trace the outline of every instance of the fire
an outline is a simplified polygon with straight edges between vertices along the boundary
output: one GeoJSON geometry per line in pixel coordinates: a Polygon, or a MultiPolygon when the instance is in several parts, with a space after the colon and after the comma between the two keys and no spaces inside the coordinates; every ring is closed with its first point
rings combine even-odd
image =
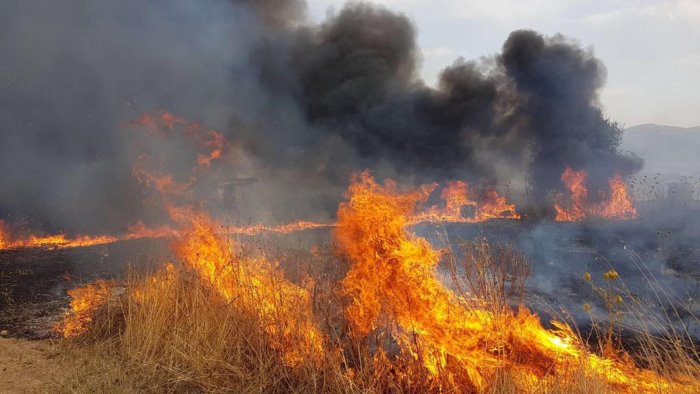
{"type": "Polygon", "coordinates": [[[4,221],[0,220],[0,250],[9,249],[10,243],[9,232],[6,225],[4,221]]]}
{"type": "MultiPolygon", "coordinates": [[[[450,182],[440,191],[444,206],[420,209],[438,185],[426,185],[401,193],[393,180],[379,186],[367,171],[354,176],[347,192],[347,201],[339,206],[336,224],[328,224],[303,221],[276,226],[255,225],[238,227],[223,227],[201,208],[203,204],[187,201],[193,196],[187,191],[196,184],[198,174],[220,158],[225,148],[222,135],[163,111],[157,115],[145,115],[132,123],[165,138],[178,125],[205,151],[199,154],[185,181],[178,181],[169,173],[156,174],[149,166],[150,159],[143,155],[133,170],[140,180],[157,191],[167,212],[176,226],[149,227],[140,221],[121,236],[96,238],[57,236],[52,244],[63,245],[154,237],[171,237],[173,250],[184,266],[193,272],[229,305],[253,315],[274,349],[280,352],[286,365],[297,368],[309,361],[319,366],[325,355],[333,351],[327,347],[329,337],[321,329],[314,318],[313,281],[308,277],[298,285],[286,279],[278,264],[262,255],[240,258],[227,234],[285,233],[333,226],[338,251],[348,258],[352,265],[340,285],[340,294],[348,298],[343,310],[348,323],[347,332],[340,334],[362,341],[382,329],[390,335],[408,360],[413,360],[434,379],[440,392],[467,386],[476,391],[487,391],[500,370],[507,368],[522,389],[530,389],[540,382],[559,377],[573,378],[582,364],[586,373],[598,376],[619,391],[672,391],[680,387],[652,372],[636,367],[627,354],[612,359],[591,354],[570,327],[560,322],[551,322],[555,329],[545,329],[537,316],[524,307],[498,309],[484,300],[456,293],[442,283],[436,272],[441,256],[427,241],[407,231],[409,226],[426,221],[472,223],[497,218],[520,219],[515,206],[494,190],[487,190],[476,197],[470,195],[469,184],[461,181],[450,182]]],[[[564,209],[557,205],[557,211],[576,217],[597,216],[610,218],[636,214],[625,185],[618,176],[610,180],[611,196],[605,203],[587,206],[586,172],[567,169],[562,177],[571,194],[571,207],[564,209]]],[[[100,281],[71,291],[71,310],[55,329],[66,337],[79,335],[90,329],[96,312],[108,302],[114,286],[112,282],[100,281]]],[[[131,299],[142,300],[146,291],[159,291],[174,275],[174,266],[169,264],[151,279],[153,286],[133,291],[131,299]]],[[[0,222],[0,248],[12,247],[18,243],[0,222]]],[[[380,346],[374,363],[387,362],[388,358],[380,346]]],[[[40,238],[28,238],[41,245],[40,238]]]]}
{"type": "MultiPolygon", "coordinates": [[[[145,185],[157,191],[168,214],[176,221],[186,221],[189,214],[181,212],[182,207],[174,202],[187,194],[197,180],[197,174],[211,165],[213,161],[220,159],[226,147],[225,137],[218,131],[205,128],[199,124],[167,112],[163,111],[158,113],[148,113],[128,123],[129,126],[138,127],[161,139],[171,138],[175,131],[181,131],[193,144],[202,149],[197,155],[196,163],[192,168],[184,181],[179,181],[170,173],[159,173],[152,168],[150,157],[144,154],[139,156],[132,169],[133,174],[145,185]]],[[[495,218],[505,218],[516,219],[520,218],[515,209],[515,205],[509,203],[494,190],[487,191],[480,203],[470,200],[467,182],[457,181],[448,183],[442,191],[441,197],[445,202],[445,209],[434,207],[428,211],[414,217],[412,222],[447,222],[470,223],[479,222],[495,218]],[[462,210],[466,207],[472,207],[474,212],[472,217],[463,217],[462,210]]],[[[63,234],[40,236],[32,235],[26,238],[12,239],[8,231],[0,226],[0,250],[34,247],[57,248],[81,247],[107,244],[119,241],[147,238],[178,237],[178,230],[165,226],[151,228],[139,222],[129,228],[128,232],[119,236],[107,235],[88,236],[82,235],[73,238],[63,234]]],[[[230,226],[222,229],[225,234],[253,235],[263,233],[289,234],[293,232],[324,228],[335,227],[335,223],[320,223],[301,220],[296,222],[272,226],[259,224],[244,226],[230,226]]],[[[429,194],[437,185],[426,185],[422,188],[429,194]]]]}
{"type": "Polygon", "coordinates": [[[119,239],[122,240],[128,240],[152,238],[171,238],[176,237],[180,234],[177,230],[169,226],[150,227],[146,226],[143,222],[139,221],[133,225],[129,226],[128,232],[119,239]]]}
{"type": "Polygon", "coordinates": [[[587,174],[584,170],[579,171],[575,171],[567,167],[562,174],[561,178],[570,193],[571,202],[569,208],[564,208],[558,203],[554,205],[557,213],[555,220],[559,221],[578,221],[583,219],[587,214],[585,209],[588,192],[586,185],[587,174]]]}
{"type": "MultiPolygon", "coordinates": [[[[123,241],[142,239],[175,238],[179,237],[179,230],[166,225],[155,227],[149,227],[140,221],[129,227],[127,232],[119,236],[105,235],[90,236],[84,235],[70,237],[64,234],[46,235],[47,236],[32,235],[22,238],[14,238],[4,224],[0,221],[0,250],[6,250],[28,248],[62,249],[103,245],[123,241]]],[[[290,223],[272,226],[259,224],[243,226],[222,226],[220,233],[228,235],[254,235],[263,233],[286,234],[302,231],[334,227],[335,223],[323,223],[307,221],[298,221],[290,223]]]]}
{"type": "MultiPolygon", "coordinates": [[[[147,186],[153,186],[160,194],[164,205],[172,220],[182,226],[172,247],[181,261],[200,276],[225,300],[244,310],[257,315],[261,327],[268,335],[272,346],[283,354],[285,362],[292,367],[307,359],[318,360],[324,352],[323,337],[312,317],[311,281],[304,287],[296,285],[286,280],[276,264],[262,257],[241,260],[236,258],[232,244],[216,232],[221,227],[206,213],[192,205],[182,203],[185,191],[196,182],[196,173],[220,157],[224,147],[224,135],[212,130],[208,130],[166,112],[158,116],[146,115],[134,122],[162,136],[163,127],[169,130],[176,125],[186,125],[185,131],[207,153],[200,153],[197,157],[197,162],[190,172],[188,181],[179,183],[169,174],[157,175],[147,166],[148,158],[142,156],[133,171],[147,186]]],[[[280,227],[258,226],[226,229],[230,233],[252,234],[263,231],[288,232],[320,226],[309,222],[300,222],[280,227]]]]}
{"type": "Polygon", "coordinates": [[[206,166],[210,165],[212,161],[220,158],[224,150],[226,142],[225,137],[217,131],[208,129],[195,122],[191,122],[183,117],[177,116],[165,111],[158,113],[148,113],[128,123],[133,126],[139,126],[147,130],[160,137],[165,137],[167,133],[175,129],[176,126],[182,128],[186,136],[199,145],[208,148],[208,152],[199,154],[197,158],[197,166],[206,166]]]}
{"type": "Polygon", "coordinates": [[[637,212],[626,184],[624,182],[618,175],[609,180],[609,184],[611,192],[610,198],[608,202],[601,210],[600,216],[605,218],[626,219],[633,219],[637,217],[637,212]]]}
{"type": "Polygon", "coordinates": [[[287,234],[300,231],[334,227],[335,223],[322,223],[307,221],[299,221],[295,222],[273,226],[268,226],[259,224],[244,226],[228,226],[224,229],[224,233],[232,235],[238,234],[245,235],[254,235],[262,233],[266,233],[287,234]]]}
{"type": "Polygon", "coordinates": [[[127,232],[121,235],[99,235],[93,236],[83,235],[79,235],[72,237],[62,233],[50,235],[45,235],[13,236],[5,225],[0,220],[0,250],[7,250],[25,248],[36,248],[59,249],[86,247],[109,244],[116,242],[130,240],[149,238],[167,238],[177,236],[178,232],[174,229],[168,226],[162,226],[151,228],[140,222],[130,226],[127,232]]]}
{"type": "Polygon", "coordinates": [[[24,237],[13,236],[4,222],[0,221],[0,250],[5,250],[25,248],[45,248],[58,249],[82,247],[106,244],[118,241],[118,237],[106,235],[91,236],[85,235],[79,235],[74,237],[70,237],[65,234],[43,235],[31,235],[24,237]]]}
{"type": "Polygon", "coordinates": [[[632,200],[627,186],[620,176],[615,176],[609,180],[610,196],[597,203],[589,203],[588,198],[589,195],[586,183],[588,175],[585,170],[576,171],[567,167],[562,174],[562,180],[570,195],[570,201],[568,205],[562,203],[563,198],[562,194],[557,197],[558,201],[555,205],[556,215],[555,220],[560,221],[579,221],[589,217],[597,217],[607,219],[617,219],[622,220],[633,219],[637,217],[637,212],[632,200]]]}
{"type": "MultiPolygon", "coordinates": [[[[309,289],[313,284],[310,280],[303,286],[298,286],[286,280],[276,264],[262,257],[242,260],[237,258],[233,251],[233,245],[216,232],[221,227],[207,214],[194,206],[181,202],[189,197],[184,193],[197,181],[195,174],[221,156],[223,149],[223,137],[220,133],[202,128],[197,125],[165,112],[158,115],[145,115],[131,123],[143,127],[161,137],[166,137],[166,132],[177,125],[186,126],[186,131],[207,153],[200,153],[187,181],[178,183],[170,174],[157,174],[148,167],[149,157],[141,156],[133,171],[142,182],[158,191],[163,204],[171,219],[182,228],[178,230],[165,226],[151,229],[140,222],[130,228],[129,232],[119,239],[134,239],[142,237],[175,237],[173,249],[185,266],[194,271],[214,289],[218,295],[231,304],[257,316],[261,327],[268,335],[272,346],[283,354],[286,363],[293,367],[304,360],[319,360],[324,353],[324,337],[316,326],[312,316],[312,301],[309,289]]],[[[109,288],[99,283],[69,293],[73,299],[71,303],[70,321],[58,329],[64,336],[79,335],[90,320],[91,312],[107,298],[109,288]]],[[[299,222],[277,227],[257,226],[226,229],[229,233],[253,234],[261,231],[288,232],[325,226],[316,223],[299,222]]],[[[145,291],[154,289],[138,289],[133,296],[138,300],[145,291]]],[[[159,282],[155,275],[152,281],[159,282]]]]}
{"type": "MultiPolygon", "coordinates": [[[[469,185],[463,181],[451,181],[441,191],[441,198],[444,202],[444,208],[434,206],[423,212],[414,215],[412,223],[425,222],[477,223],[493,219],[520,219],[521,217],[516,211],[516,206],[510,203],[494,189],[486,189],[479,199],[472,199],[469,192],[469,185]],[[465,215],[465,209],[471,210],[471,214],[465,215]]],[[[420,189],[426,197],[432,193],[436,185],[423,185],[420,189]]]]}
{"type": "Polygon", "coordinates": [[[71,297],[70,310],[63,319],[54,326],[54,330],[66,337],[78,336],[87,332],[91,328],[94,316],[97,310],[109,301],[110,294],[114,284],[110,282],[102,280],[98,280],[97,282],[88,284],[82,287],[76,288],[68,291],[68,295],[71,297]]]}
{"type": "Polygon", "coordinates": [[[201,213],[194,213],[182,237],[174,242],[174,248],[179,258],[189,267],[197,272],[204,279],[209,282],[222,298],[247,311],[255,313],[259,316],[261,326],[269,336],[272,346],[283,353],[285,362],[292,367],[306,359],[319,360],[324,351],[322,334],[312,319],[311,281],[304,287],[298,286],[286,280],[275,264],[261,257],[243,261],[236,258],[231,245],[215,233],[216,225],[208,215],[201,213]]]}
{"type": "Polygon", "coordinates": [[[485,194],[482,204],[477,208],[476,221],[484,221],[497,218],[516,219],[520,219],[521,217],[516,211],[516,206],[507,202],[506,198],[500,195],[494,190],[488,190],[485,194]]]}
{"type": "Polygon", "coordinates": [[[668,383],[651,372],[638,369],[630,363],[605,359],[589,354],[568,326],[555,322],[556,331],[543,328],[537,316],[522,308],[517,312],[508,311],[496,314],[481,302],[472,302],[457,295],[442,284],[435,272],[440,256],[425,239],[416,237],[405,230],[418,205],[426,199],[425,191],[397,192],[395,184],[390,182],[381,187],[365,171],[355,177],[348,191],[348,200],[339,207],[335,237],[341,251],[354,263],[342,283],[342,291],[350,300],[345,310],[354,337],[364,338],[389,321],[394,321],[399,328],[390,332],[403,351],[418,361],[435,377],[442,377],[449,381],[467,381],[477,389],[485,389],[499,367],[509,366],[521,381],[531,382],[544,377],[569,373],[582,362],[592,371],[621,389],[657,390],[667,388],[668,383]]]}
{"type": "Polygon", "coordinates": [[[140,155],[132,170],[137,179],[148,187],[152,187],[162,195],[171,198],[185,194],[192,186],[196,180],[196,174],[202,170],[210,167],[212,162],[221,158],[226,146],[226,140],[224,135],[216,130],[208,129],[195,122],[191,121],[164,111],[159,113],[148,113],[128,123],[133,127],[138,127],[161,139],[167,139],[173,137],[174,131],[178,131],[194,145],[202,150],[197,154],[196,163],[191,169],[186,182],[178,182],[170,173],[160,174],[153,170],[149,163],[150,157],[145,154],[140,155]]]}
{"type": "Polygon", "coordinates": [[[446,187],[441,192],[441,197],[445,203],[445,207],[443,212],[444,216],[452,218],[460,218],[462,215],[461,208],[468,206],[476,206],[475,202],[469,200],[468,189],[468,183],[461,181],[454,181],[448,183],[446,187]]]}
{"type": "MultiPolygon", "coordinates": [[[[487,189],[476,199],[470,198],[469,185],[463,181],[451,181],[443,188],[440,195],[445,207],[434,206],[412,215],[410,225],[425,222],[476,223],[496,219],[521,219],[515,206],[495,190],[487,189]]],[[[637,213],[626,185],[619,176],[612,177],[609,182],[611,193],[608,199],[594,204],[588,202],[588,191],[586,185],[587,172],[566,168],[561,177],[570,194],[570,204],[564,205],[561,201],[564,196],[559,196],[555,205],[557,221],[579,221],[589,217],[598,217],[606,219],[636,219],[637,213]]],[[[0,250],[37,247],[61,249],[109,244],[120,241],[147,238],[172,238],[178,236],[178,231],[168,226],[149,227],[140,221],[129,227],[128,232],[119,236],[107,235],[98,235],[94,236],[82,235],[71,237],[63,233],[50,235],[33,235],[18,238],[12,236],[4,223],[0,223],[0,250]]],[[[176,182],[170,174],[160,175],[146,169],[146,157],[142,156],[134,167],[134,174],[144,183],[170,199],[174,196],[185,194],[195,181],[195,177],[190,177],[187,182],[176,182]]],[[[223,234],[254,235],[264,233],[287,234],[300,231],[335,227],[337,223],[321,223],[302,220],[296,222],[277,225],[267,225],[259,224],[223,227],[223,234]]],[[[181,118],[162,115],[161,118],[143,117],[134,123],[150,129],[156,125],[156,120],[169,127],[184,122],[181,118]]],[[[218,158],[222,149],[216,142],[216,148],[209,153],[197,156],[211,158],[203,161],[199,160],[193,171],[210,164],[212,160],[218,158]]],[[[419,189],[426,198],[436,189],[436,184],[422,185],[419,189]]],[[[168,201],[163,202],[172,216],[178,216],[177,208],[168,201]]],[[[212,137],[211,141],[218,141],[218,137],[212,137]]]]}
{"type": "MultiPolygon", "coordinates": [[[[210,166],[212,162],[221,158],[227,144],[223,133],[205,128],[199,124],[167,112],[145,114],[127,124],[142,128],[158,138],[170,138],[177,129],[204,152],[197,153],[196,164],[192,167],[186,181],[177,181],[171,173],[160,174],[149,168],[149,156],[140,155],[132,170],[135,176],[143,183],[159,192],[163,198],[163,204],[171,216],[178,216],[176,205],[171,201],[174,197],[185,195],[192,187],[196,179],[196,173],[210,166]]],[[[442,190],[440,196],[444,203],[444,207],[434,206],[424,211],[413,214],[410,224],[426,222],[475,223],[496,219],[521,219],[516,207],[494,189],[486,189],[474,197],[465,181],[450,181],[442,190]]],[[[555,205],[557,221],[578,221],[588,217],[599,217],[607,219],[631,219],[637,217],[637,213],[626,185],[618,175],[609,180],[610,198],[595,204],[588,203],[588,191],[586,187],[587,172],[573,170],[567,167],[561,177],[570,194],[570,204],[562,204],[563,196],[559,196],[558,201],[555,205]]],[[[168,226],[148,227],[141,221],[130,227],[126,233],[119,235],[84,235],[70,236],[64,233],[44,235],[14,236],[0,220],[0,250],[40,247],[58,249],[103,245],[120,241],[147,238],[170,238],[178,236],[178,231],[168,226]]],[[[256,235],[262,233],[286,234],[301,231],[334,227],[336,223],[321,223],[301,220],[296,222],[271,226],[260,224],[241,226],[228,226],[222,230],[226,234],[256,235]]],[[[437,188],[437,184],[422,185],[420,189],[427,197],[437,188]]]]}

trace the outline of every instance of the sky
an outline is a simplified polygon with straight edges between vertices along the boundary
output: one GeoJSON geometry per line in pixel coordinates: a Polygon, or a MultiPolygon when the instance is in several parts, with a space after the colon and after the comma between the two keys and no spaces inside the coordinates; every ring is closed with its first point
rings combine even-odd
{"type": "MultiPolygon", "coordinates": [[[[684,127],[700,126],[700,0],[372,0],[394,10],[406,14],[416,26],[418,41],[423,56],[421,74],[427,83],[434,83],[440,71],[460,56],[468,60],[499,53],[502,44],[511,31],[524,28],[533,29],[548,35],[560,33],[576,40],[584,47],[590,47],[607,68],[607,83],[600,96],[603,109],[607,115],[628,127],[644,123],[653,123],[684,127]]],[[[342,8],[346,0],[307,0],[311,17],[318,21],[342,8]]]]}

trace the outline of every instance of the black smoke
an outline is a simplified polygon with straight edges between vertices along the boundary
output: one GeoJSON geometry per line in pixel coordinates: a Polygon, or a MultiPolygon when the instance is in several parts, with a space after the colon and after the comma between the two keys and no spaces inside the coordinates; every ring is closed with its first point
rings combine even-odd
{"type": "Polygon", "coordinates": [[[525,120],[526,127],[523,133],[532,138],[534,156],[532,174],[541,191],[557,187],[558,176],[566,165],[586,170],[593,175],[592,180],[596,181],[605,180],[614,173],[628,175],[639,170],[642,163],[639,158],[620,154],[618,150],[622,135],[620,126],[603,115],[597,104],[598,91],[603,87],[606,73],[603,64],[588,51],[568,41],[563,36],[556,36],[548,39],[533,31],[516,31],[511,34],[504,44],[499,60],[507,75],[514,83],[519,99],[517,111],[519,117],[525,120]]]}
{"type": "Polygon", "coordinates": [[[559,176],[566,165],[590,171],[593,183],[602,184],[612,173],[631,174],[642,166],[638,159],[619,153],[620,128],[599,110],[598,93],[605,81],[605,68],[592,52],[561,36],[545,37],[534,31],[513,31],[498,54],[475,61],[457,60],[442,72],[436,87],[427,86],[419,77],[420,55],[414,26],[406,16],[375,5],[352,3],[317,26],[307,20],[304,1],[260,0],[126,0],[118,2],[11,0],[3,3],[0,19],[0,219],[55,231],[122,231],[126,225],[149,215],[143,190],[130,173],[137,148],[122,125],[145,112],[166,110],[222,131],[240,149],[229,153],[217,173],[223,176],[253,176],[264,181],[259,186],[272,218],[307,217],[321,210],[331,215],[352,171],[369,167],[380,177],[389,176],[412,182],[460,178],[486,179],[498,186],[520,180],[542,194],[561,187],[559,176]]]}
{"type": "Polygon", "coordinates": [[[323,146],[323,141],[336,138],[350,146],[355,157],[327,168],[330,177],[341,177],[358,165],[381,168],[389,173],[409,173],[420,179],[431,180],[469,176],[491,179],[501,183],[514,176],[518,169],[528,166],[530,180],[540,195],[561,187],[560,176],[566,165],[589,171],[594,185],[603,187],[612,174],[629,175],[642,167],[639,158],[619,153],[621,126],[605,117],[599,108],[598,93],[603,86],[606,74],[604,66],[591,52],[562,36],[546,37],[534,31],[515,31],[507,39],[500,53],[487,60],[475,61],[457,60],[443,71],[436,87],[426,86],[417,75],[419,59],[414,28],[407,17],[377,6],[359,3],[350,5],[321,25],[297,29],[285,67],[269,68],[270,64],[278,65],[280,51],[273,45],[257,52],[267,55],[260,58],[261,84],[269,84],[269,91],[291,98],[312,130],[302,134],[302,150],[311,146],[323,146]]]}

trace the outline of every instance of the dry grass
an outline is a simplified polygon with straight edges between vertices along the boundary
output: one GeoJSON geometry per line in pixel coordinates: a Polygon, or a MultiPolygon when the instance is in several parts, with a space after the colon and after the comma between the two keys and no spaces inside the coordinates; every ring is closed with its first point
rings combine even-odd
{"type": "Polygon", "coordinates": [[[177,269],[161,270],[152,275],[131,275],[127,283],[127,289],[98,314],[92,331],[76,340],[100,350],[107,358],[116,357],[129,370],[138,370],[136,377],[138,389],[155,392],[238,392],[242,393],[279,392],[333,392],[342,388],[340,370],[336,363],[328,364],[305,360],[296,367],[287,367],[280,352],[274,349],[255,314],[241,310],[232,303],[227,303],[206,283],[193,273],[177,269]],[[137,381],[148,382],[145,386],[137,381]]]}
{"type": "MultiPolygon", "coordinates": [[[[161,269],[154,273],[129,274],[122,291],[116,291],[108,304],[95,316],[94,325],[88,334],[64,343],[62,355],[69,366],[64,380],[50,387],[49,392],[174,392],[299,393],[303,392],[358,393],[414,393],[437,392],[451,386],[453,392],[471,392],[475,389],[468,381],[453,377],[449,385],[428,373],[418,360],[401,352],[390,337],[395,324],[389,320],[370,337],[358,342],[350,336],[342,313],[344,300],[332,291],[342,274],[337,267],[343,264],[327,254],[302,255],[295,251],[288,259],[295,262],[287,276],[303,276],[310,272],[318,278],[314,295],[314,316],[327,336],[325,346],[328,351],[322,360],[305,359],[295,366],[287,365],[281,352],[271,345],[269,333],[262,328],[259,315],[236,306],[235,300],[228,303],[199,276],[183,268],[161,269]],[[316,261],[305,266],[301,261],[316,261]]],[[[480,307],[488,307],[499,314],[523,297],[525,279],[529,271],[526,259],[511,246],[491,245],[482,239],[462,244],[460,256],[452,256],[454,264],[462,264],[462,269],[453,269],[453,278],[460,293],[478,296],[480,307]]],[[[605,393],[616,391],[604,381],[590,372],[589,367],[583,363],[565,376],[545,377],[524,385],[507,366],[499,369],[483,393],[513,393],[526,391],[534,393],[605,393]]],[[[640,333],[639,352],[646,366],[668,377],[700,377],[696,354],[689,350],[688,343],[675,337],[658,338],[648,333],[640,333]]],[[[611,344],[600,343],[601,349],[611,344]]]]}
{"type": "Polygon", "coordinates": [[[614,357],[623,349],[633,356],[637,364],[667,377],[685,379],[700,379],[700,356],[693,338],[688,329],[688,323],[698,324],[700,320],[681,300],[673,298],[660,283],[638,254],[632,250],[630,254],[630,261],[646,278],[648,289],[659,305],[671,305],[670,310],[656,310],[627,287],[624,280],[611,266],[601,279],[591,278],[587,272],[584,277],[601,299],[608,314],[604,323],[591,316],[591,333],[595,339],[593,346],[603,355],[614,357]],[[627,338],[632,337],[633,341],[625,346],[622,336],[623,330],[627,338]]]}

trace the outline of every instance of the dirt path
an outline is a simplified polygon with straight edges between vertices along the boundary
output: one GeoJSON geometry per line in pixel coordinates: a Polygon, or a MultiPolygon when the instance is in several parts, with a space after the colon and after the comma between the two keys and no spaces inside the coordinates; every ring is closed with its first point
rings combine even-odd
{"type": "Polygon", "coordinates": [[[56,381],[58,371],[55,360],[59,354],[54,345],[49,340],[29,340],[9,338],[0,338],[0,393],[29,393],[40,392],[48,385],[56,381]]]}

